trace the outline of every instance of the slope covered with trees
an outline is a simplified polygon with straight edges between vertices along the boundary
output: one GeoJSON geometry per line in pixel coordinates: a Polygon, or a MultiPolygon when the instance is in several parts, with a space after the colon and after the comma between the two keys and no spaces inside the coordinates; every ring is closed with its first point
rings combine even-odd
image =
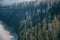
{"type": "Polygon", "coordinates": [[[25,3],[22,3],[16,6],[16,5],[13,5],[13,6],[0,6],[0,20],[4,21],[9,27],[7,27],[10,30],[11,33],[16,33],[18,35],[18,40],[60,40],[60,36],[59,36],[60,35],[60,19],[59,18],[60,18],[60,5],[59,4],[60,4],[60,1],[58,3],[55,3],[52,5],[49,2],[41,2],[41,3],[39,3],[39,5],[35,5],[35,2],[32,2],[28,4],[26,3],[27,5],[25,5],[25,3]],[[23,5],[24,4],[24,5],[23,5]]]}

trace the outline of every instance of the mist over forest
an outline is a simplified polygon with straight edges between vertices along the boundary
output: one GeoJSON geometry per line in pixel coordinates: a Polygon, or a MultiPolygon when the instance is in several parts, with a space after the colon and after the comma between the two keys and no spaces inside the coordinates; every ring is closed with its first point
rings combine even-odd
{"type": "MultiPolygon", "coordinates": [[[[7,34],[9,31],[10,34],[9,35],[14,37],[8,40],[60,40],[60,1],[58,0],[59,1],[52,0],[52,2],[49,0],[42,0],[44,1],[37,0],[39,1],[34,1],[26,2],[28,1],[22,2],[21,2],[17,4],[14,3],[13,5],[8,5],[10,4],[6,5],[4,4],[3,6],[0,1],[0,19],[3,23],[2,24],[3,25],[4,29],[2,29],[8,31],[7,34]]],[[[1,29],[2,26],[0,27],[1,29]]],[[[1,36],[1,32],[0,34],[1,36]]],[[[1,22],[0,23],[1,25],[1,22]]]]}

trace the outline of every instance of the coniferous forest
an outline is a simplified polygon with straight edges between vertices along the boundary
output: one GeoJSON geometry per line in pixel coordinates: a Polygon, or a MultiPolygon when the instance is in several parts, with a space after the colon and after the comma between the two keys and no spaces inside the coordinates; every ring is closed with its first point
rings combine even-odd
{"type": "Polygon", "coordinates": [[[52,3],[52,2],[48,2],[46,1],[46,2],[43,2],[44,1],[40,2],[39,4],[38,3],[36,4],[36,2],[29,2],[28,4],[27,2],[26,3],[24,2],[19,4],[19,5],[16,5],[15,4],[13,6],[0,6],[0,20],[1,20],[8,25],[5,27],[6,30],[9,30],[9,32],[11,33],[11,35],[17,35],[18,38],[17,38],[17,40],[60,40],[60,1],[55,1],[52,3]],[[38,4],[38,5],[37,5],[38,4]]]}

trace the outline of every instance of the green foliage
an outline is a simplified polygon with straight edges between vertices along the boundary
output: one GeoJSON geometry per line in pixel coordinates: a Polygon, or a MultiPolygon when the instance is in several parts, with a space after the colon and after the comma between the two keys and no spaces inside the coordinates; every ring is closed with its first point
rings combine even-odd
{"type": "MultiPolygon", "coordinates": [[[[46,27],[47,23],[46,25],[46,20],[47,19],[43,18],[42,23],[41,25],[40,22],[37,22],[33,27],[32,22],[28,22],[30,23],[28,25],[29,25],[27,29],[26,27],[27,27],[27,24],[24,23],[24,19],[23,22],[23,23],[25,26],[21,31],[20,34],[20,40],[58,40],[58,36],[57,38],[59,31],[60,33],[60,21],[59,21],[57,16],[55,14],[53,21],[52,19],[51,23],[48,23],[48,30],[46,29],[47,25],[46,27]],[[42,29],[41,27],[42,24],[42,29]]],[[[28,23],[27,21],[26,23],[28,23]]]]}

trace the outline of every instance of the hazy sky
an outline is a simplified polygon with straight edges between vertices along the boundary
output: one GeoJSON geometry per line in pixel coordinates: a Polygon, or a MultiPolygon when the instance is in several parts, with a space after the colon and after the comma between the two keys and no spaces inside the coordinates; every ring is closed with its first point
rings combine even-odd
{"type": "Polygon", "coordinates": [[[47,1],[45,0],[1,0],[0,3],[2,5],[7,6],[11,5],[15,3],[15,4],[19,4],[21,2],[28,2],[33,1],[37,1],[37,5],[38,4],[42,1],[47,1]]]}
{"type": "Polygon", "coordinates": [[[0,3],[7,4],[8,3],[9,4],[18,3],[28,1],[26,2],[31,1],[36,1],[34,0],[1,0],[0,3]]]}

